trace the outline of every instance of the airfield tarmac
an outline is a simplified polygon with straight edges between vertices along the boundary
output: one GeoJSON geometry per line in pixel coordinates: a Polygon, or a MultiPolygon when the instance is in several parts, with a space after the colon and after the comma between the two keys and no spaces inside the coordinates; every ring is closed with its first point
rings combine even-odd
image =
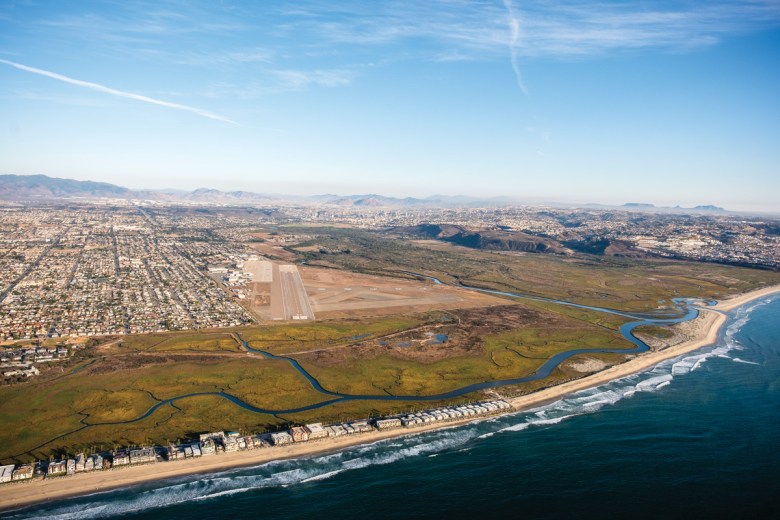
{"type": "Polygon", "coordinates": [[[360,317],[435,310],[479,307],[507,303],[502,299],[473,291],[421,281],[353,273],[337,270],[304,266],[262,260],[246,264],[244,270],[253,273],[253,281],[248,284],[248,307],[260,320],[313,320],[317,318],[360,317]]]}

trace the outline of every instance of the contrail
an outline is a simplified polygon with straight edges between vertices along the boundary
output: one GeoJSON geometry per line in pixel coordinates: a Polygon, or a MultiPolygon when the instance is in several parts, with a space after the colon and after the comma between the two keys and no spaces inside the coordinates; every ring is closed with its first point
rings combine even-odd
{"type": "Polygon", "coordinates": [[[508,13],[511,36],[509,45],[510,53],[510,61],[515,74],[518,85],[522,92],[526,95],[528,95],[528,91],[523,81],[518,61],[517,51],[517,47],[520,37],[520,23],[519,19],[515,14],[511,0],[503,0],[504,5],[506,8],[508,13]]]}
{"type": "Polygon", "coordinates": [[[0,62],[18,69],[93,90],[117,96],[175,109],[190,112],[207,118],[232,124],[237,124],[237,123],[223,116],[216,114],[194,107],[156,99],[134,93],[118,90],[95,83],[80,80],[52,72],[28,66],[0,58],[0,62]]]}

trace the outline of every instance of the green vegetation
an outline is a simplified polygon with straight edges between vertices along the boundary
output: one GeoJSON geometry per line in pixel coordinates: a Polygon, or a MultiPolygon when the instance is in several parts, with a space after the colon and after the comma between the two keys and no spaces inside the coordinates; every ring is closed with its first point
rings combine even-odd
{"type": "Polygon", "coordinates": [[[121,340],[122,346],[126,349],[140,351],[175,352],[180,351],[215,352],[223,351],[228,352],[241,352],[242,350],[229,333],[221,332],[201,332],[197,333],[185,332],[177,332],[133,335],[121,340]]]}
{"type": "MultiPolygon", "coordinates": [[[[205,430],[226,429],[253,432],[275,429],[289,422],[349,420],[445,404],[436,402],[357,400],[284,416],[250,412],[219,396],[205,395],[185,398],[163,405],[145,418],[131,423],[161,401],[189,394],[224,391],[255,407],[273,410],[292,409],[333,399],[319,392],[285,360],[274,360],[246,352],[235,338],[238,333],[251,347],[294,358],[328,390],[351,395],[423,396],[441,394],[475,383],[518,378],[533,374],[552,355],[574,349],[633,348],[617,330],[628,320],[623,317],[544,302],[506,299],[507,305],[407,315],[297,323],[280,323],[231,329],[160,333],[106,339],[106,343],[81,350],[73,359],[30,382],[0,387],[0,461],[47,458],[50,454],[180,439],[205,430]],[[67,372],[77,364],[82,370],[67,372]]],[[[315,239],[298,247],[319,246],[309,251],[290,250],[311,264],[346,268],[353,271],[409,278],[403,271],[424,273],[452,283],[507,290],[629,311],[653,311],[676,296],[718,298],[780,281],[779,273],[692,262],[489,252],[433,242],[412,242],[374,232],[340,228],[299,228],[295,231],[308,233],[315,239]]],[[[627,358],[622,354],[587,354],[565,362],[544,379],[500,389],[503,394],[522,394],[571,380],[627,358]]],[[[664,339],[673,334],[667,327],[644,326],[635,331],[664,339]]],[[[481,399],[485,396],[480,392],[453,399],[448,403],[481,399]]]]}
{"type": "Polygon", "coordinates": [[[674,336],[674,331],[667,326],[648,325],[644,325],[635,328],[633,332],[637,334],[643,334],[651,336],[660,339],[667,339],[674,336]]]}
{"type": "MultiPolygon", "coordinates": [[[[258,356],[236,356],[226,359],[175,359],[133,355],[101,360],[80,372],[53,380],[0,388],[0,421],[9,427],[0,430],[0,459],[29,451],[53,438],[78,428],[81,420],[88,424],[127,421],[140,416],[160,401],[185,394],[204,392],[227,392],[256,407],[275,409],[284,409],[323,401],[327,397],[318,393],[285,361],[264,359],[258,356]]],[[[120,442],[127,437],[128,425],[120,424],[89,428],[47,445],[35,453],[39,455],[93,438],[108,442],[120,442]],[[97,429],[103,431],[104,437],[92,437],[97,429]]],[[[155,426],[149,426],[145,435],[156,438],[171,434],[171,427],[166,420],[164,429],[158,431],[155,426]]],[[[175,402],[177,407],[191,411],[187,416],[188,424],[198,423],[188,399],[175,402]]],[[[220,398],[235,416],[239,409],[245,414],[256,415],[220,398]]],[[[218,416],[210,412],[204,417],[213,417],[216,425],[218,416]]],[[[219,429],[230,427],[224,421],[219,429]]],[[[153,416],[159,417],[163,410],[158,410],[153,416]]],[[[206,430],[205,426],[188,431],[206,430]]],[[[175,437],[186,433],[182,430],[175,437]]]]}
{"type": "MultiPolygon", "coordinates": [[[[188,397],[160,407],[148,417],[128,424],[162,401],[179,396],[208,392],[226,392],[256,407],[282,411],[332,399],[318,392],[287,362],[244,352],[228,330],[196,333],[174,333],[131,336],[91,348],[92,359],[79,362],[80,372],[52,373],[34,382],[0,388],[0,421],[9,426],[0,431],[0,459],[43,457],[66,450],[88,449],[171,440],[209,429],[267,430],[288,421],[346,420],[441,404],[435,403],[364,401],[346,402],[307,412],[278,416],[250,412],[219,396],[188,397]]],[[[328,389],[347,394],[392,395],[432,395],[483,381],[521,377],[533,373],[546,359],[558,352],[579,347],[632,347],[614,329],[619,323],[596,324],[595,313],[576,309],[546,308],[547,304],[537,305],[510,304],[498,307],[357,320],[349,319],[326,322],[245,327],[235,330],[254,345],[278,352],[307,351],[293,356],[328,389]],[[434,333],[445,333],[448,339],[440,343],[432,341],[434,333]]],[[[481,399],[480,392],[453,401],[481,399]]]]}
{"type": "Polygon", "coordinates": [[[296,232],[315,236],[311,241],[298,244],[302,247],[314,244],[333,250],[350,250],[350,254],[322,255],[314,251],[300,251],[289,247],[310,264],[336,266],[359,272],[410,277],[399,272],[408,271],[428,274],[448,283],[456,279],[471,286],[514,291],[591,305],[635,311],[649,311],[657,308],[660,302],[679,296],[721,299],[729,295],[780,282],[780,273],[768,271],[712,264],[655,259],[636,259],[580,255],[566,257],[548,254],[491,252],[433,242],[415,242],[365,230],[317,227],[307,228],[296,227],[296,232]]]}
{"type": "Polygon", "coordinates": [[[51,455],[60,456],[67,454],[72,456],[80,452],[103,451],[122,446],[128,446],[154,443],[161,445],[191,438],[204,431],[229,430],[239,431],[244,433],[278,429],[284,422],[270,415],[250,412],[233,404],[225,399],[215,396],[200,396],[177,401],[172,405],[165,405],[143,420],[119,426],[115,425],[96,426],[79,431],[17,458],[21,461],[37,458],[47,458],[51,455]]]}
{"type": "Polygon", "coordinates": [[[617,331],[624,324],[632,320],[615,314],[602,313],[574,307],[565,306],[550,302],[529,300],[525,299],[518,299],[522,304],[531,307],[545,310],[555,314],[564,316],[587,323],[599,326],[608,329],[617,331]]]}
{"type": "Polygon", "coordinates": [[[292,356],[326,388],[340,393],[378,395],[435,395],[476,383],[522,377],[532,374],[548,359],[555,354],[577,348],[633,348],[632,344],[616,333],[592,325],[578,324],[577,328],[566,330],[554,330],[544,327],[518,329],[484,337],[482,346],[473,353],[448,356],[445,351],[439,360],[428,362],[411,359],[402,352],[387,353],[380,347],[342,352],[336,360],[333,355],[321,356],[316,353],[292,356]]]}
{"type": "Polygon", "coordinates": [[[528,382],[518,385],[514,385],[502,388],[502,393],[509,395],[523,395],[554,386],[583,377],[585,374],[573,369],[571,365],[585,358],[593,359],[601,362],[608,366],[624,362],[629,356],[625,355],[608,353],[590,353],[571,357],[567,363],[557,366],[547,378],[528,382]]]}
{"type": "Polygon", "coordinates": [[[354,319],[312,323],[294,324],[276,324],[264,327],[254,327],[240,330],[241,336],[252,348],[269,351],[275,354],[282,354],[297,351],[331,347],[335,345],[358,343],[367,339],[373,339],[413,328],[429,320],[424,316],[391,316],[393,317],[376,318],[361,320],[354,319]]]}

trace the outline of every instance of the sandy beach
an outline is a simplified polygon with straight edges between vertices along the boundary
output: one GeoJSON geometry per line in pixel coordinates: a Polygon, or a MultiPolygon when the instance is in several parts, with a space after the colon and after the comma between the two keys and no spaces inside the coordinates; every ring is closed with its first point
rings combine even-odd
{"type": "Polygon", "coordinates": [[[775,285],[742,294],[729,299],[718,302],[718,304],[712,307],[713,309],[725,312],[730,311],[750,301],[762,298],[771,294],[780,292],[780,285],[775,285]]]}
{"type": "MultiPolygon", "coordinates": [[[[76,495],[83,495],[145,482],[193,474],[205,473],[243,466],[257,465],[274,460],[307,456],[319,453],[337,451],[350,446],[370,443],[398,436],[412,435],[436,429],[473,422],[474,417],[443,423],[434,423],[416,428],[379,431],[285,446],[201,457],[196,459],[128,467],[103,472],[83,473],[68,477],[5,484],[0,489],[0,511],[16,508],[42,501],[48,501],[76,495]]],[[[780,286],[773,286],[748,293],[726,300],[701,312],[700,337],[663,350],[646,352],[624,363],[606,369],[589,376],[530,394],[506,400],[519,411],[551,402],[571,393],[603,384],[647,369],[665,360],[679,356],[714,343],[722,326],[728,317],[723,313],[751,301],[780,291],[780,286]]]]}

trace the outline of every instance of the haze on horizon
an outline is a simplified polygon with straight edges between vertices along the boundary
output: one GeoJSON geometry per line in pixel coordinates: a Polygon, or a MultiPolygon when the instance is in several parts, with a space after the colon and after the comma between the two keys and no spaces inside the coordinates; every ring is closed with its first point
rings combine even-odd
{"type": "Polygon", "coordinates": [[[647,202],[663,205],[714,204],[735,210],[780,211],[780,100],[780,3],[770,0],[694,2],[680,1],[598,3],[581,0],[554,2],[507,0],[464,2],[442,0],[385,3],[300,1],[271,3],[241,2],[16,2],[0,3],[0,173],[33,174],[109,182],[133,188],[216,188],[299,194],[374,192],[392,196],[467,195],[575,202],[647,202]]]}

